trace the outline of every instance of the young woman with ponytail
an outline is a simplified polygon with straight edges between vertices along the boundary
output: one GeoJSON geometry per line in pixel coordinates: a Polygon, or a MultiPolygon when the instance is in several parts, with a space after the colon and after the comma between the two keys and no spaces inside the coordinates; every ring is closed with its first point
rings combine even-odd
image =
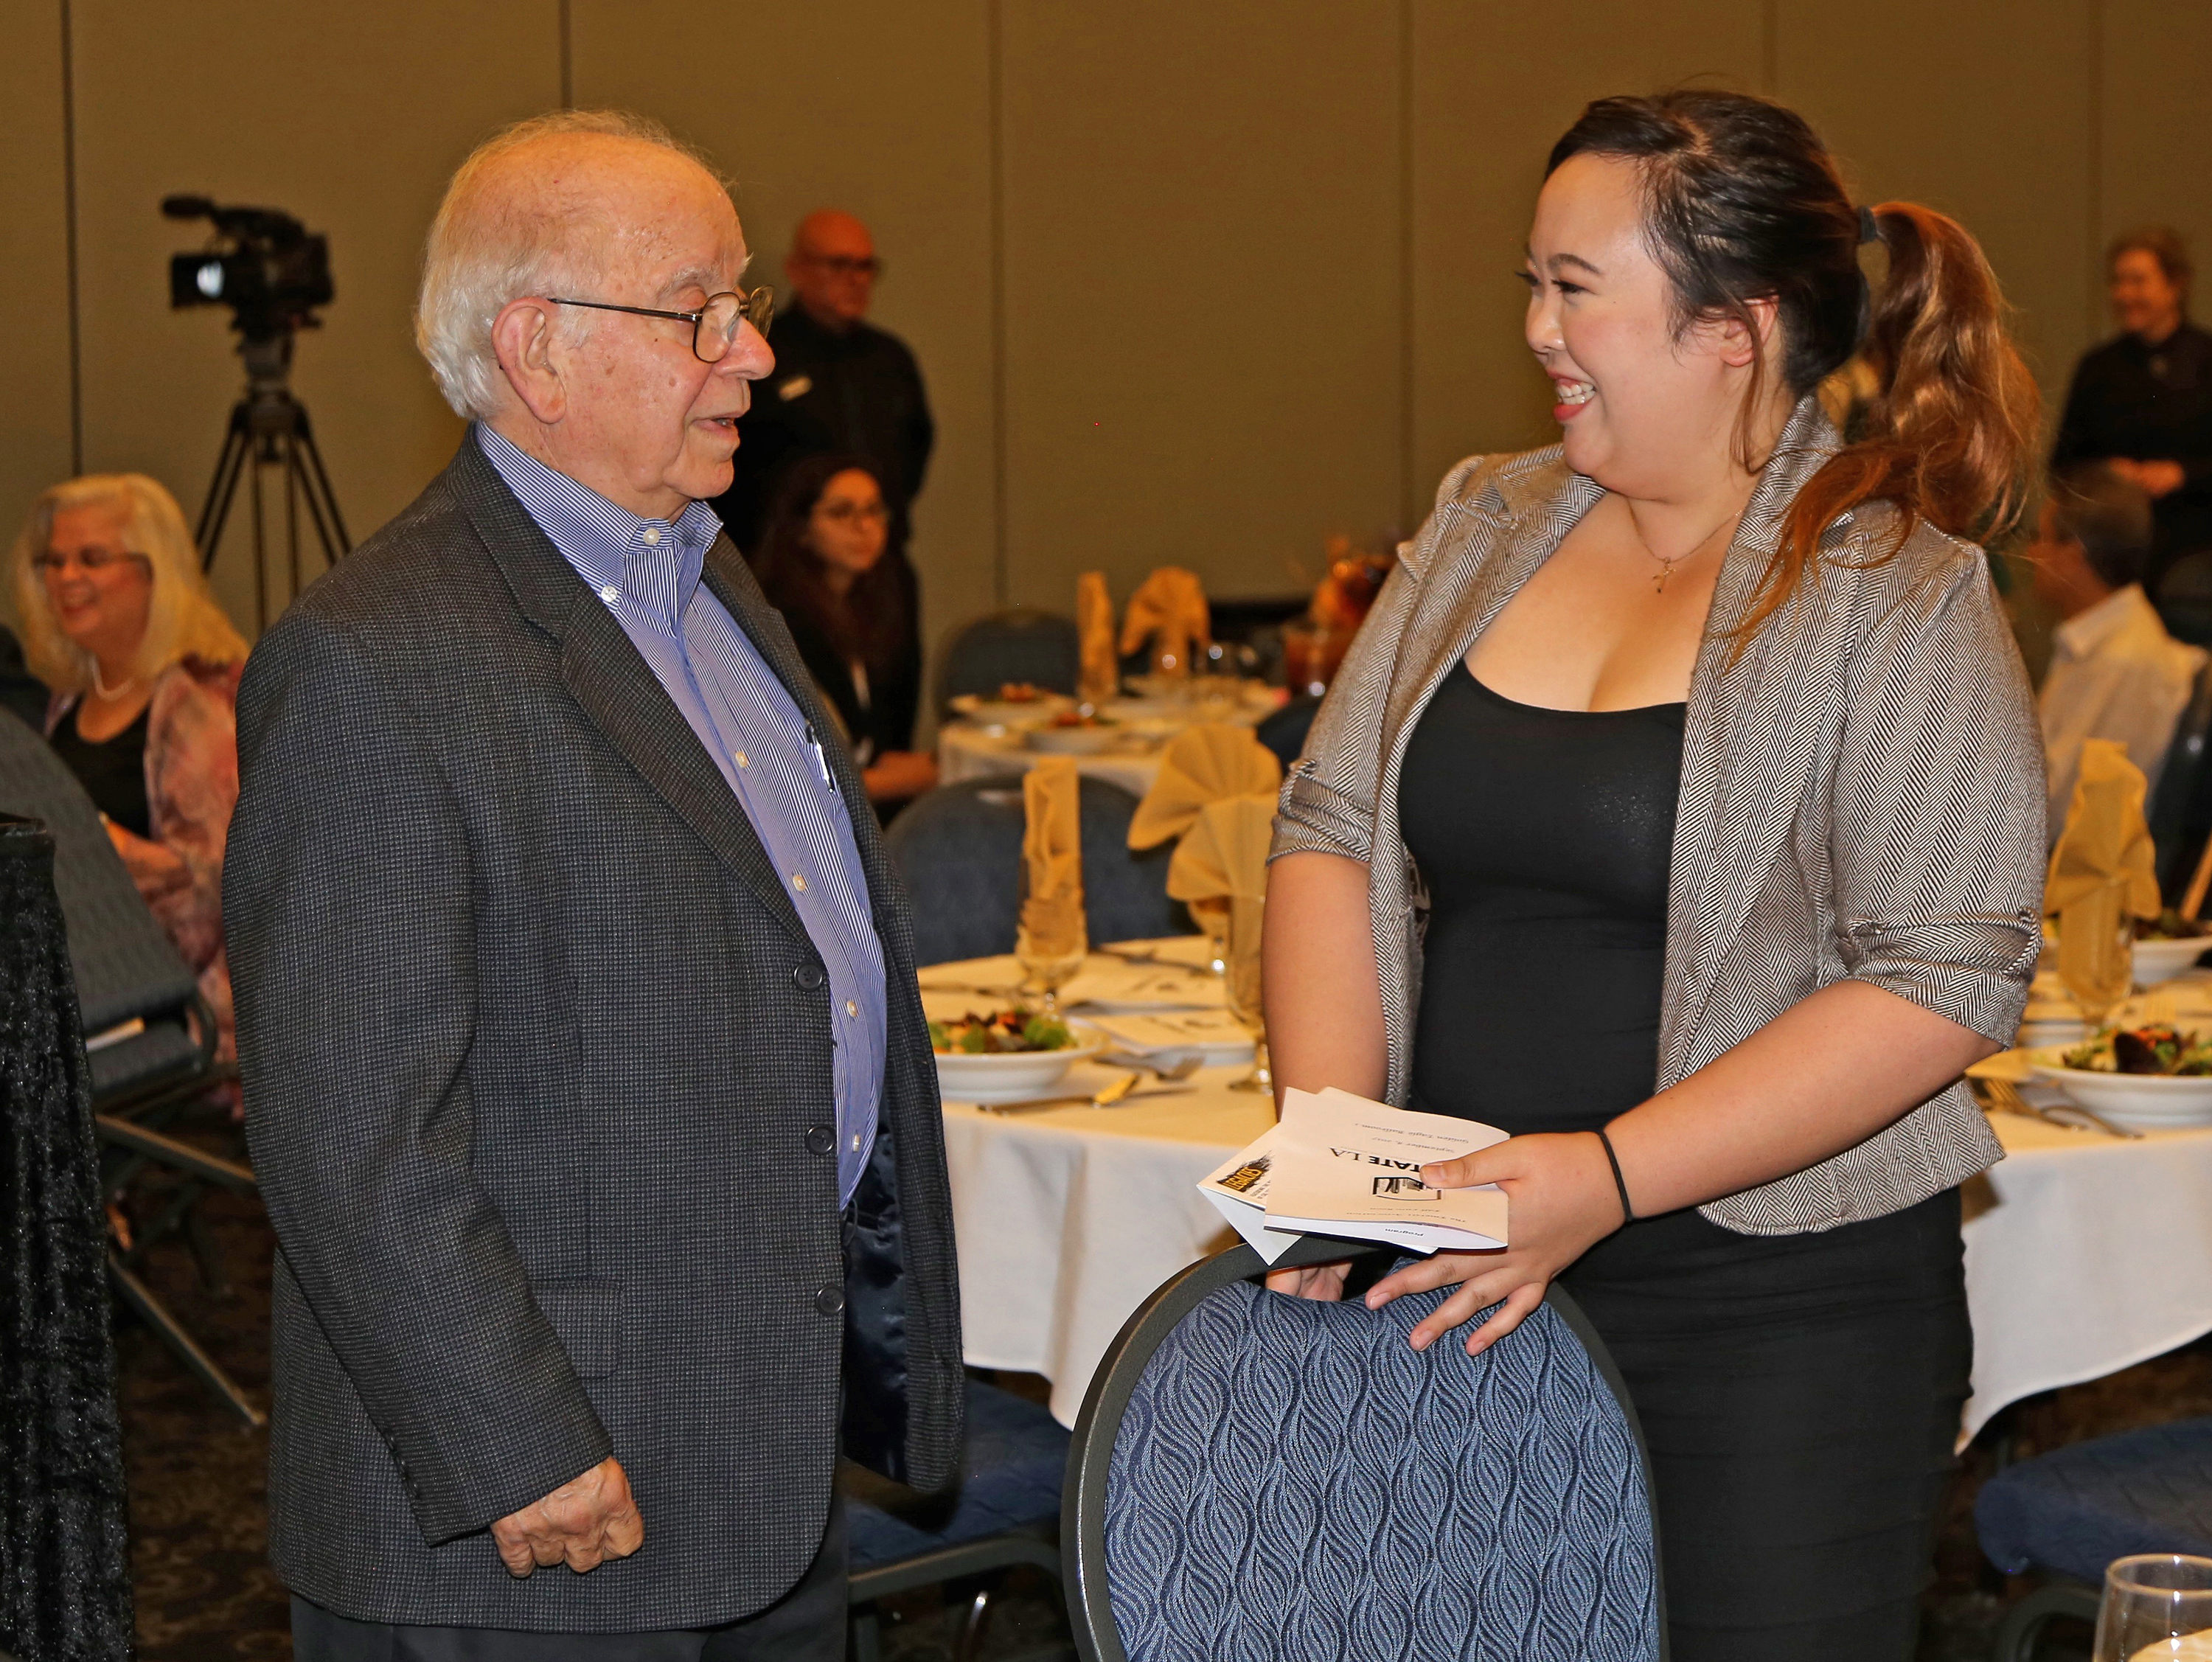
{"type": "MultiPolygon", "coordinates": [[[[1558,1277],[1578,1299],[1619,1361],[1650,1446],[1674,1659],[1906,1659],[1969,1369],[1957,1185],[2000,1156],[1960,1072],[2012,1040],[2039,945],[2044,791],[2035,710],[1979,547],[2021,514],[2037,409],[1986,260],[1957,222],[1916,204],[1856,208],[1807,123],[1766,100],[1703,90],[1593,103],[1553,150],[1527,247],[1527,343],[1557,388],[1561,446],[1456,466],[1364,629],[1285,788],[1271,880],[1266,972],[1277,1078],[1495,1123],[1510,1140],[1426,1174],[1446,1186],[1497,1182],[1510,1194],[1511,1245],[1496,1254],[1440,1253],[1389,1275],[1367,1300],[1456,1285],[1413,1338],[1483,1348],[1511,1331],[1558,1277]],[[1821,413],[1817,389],[1856,355],[1877,387],[1848,445],[1821,413]]],[[[1338,1297],[1342,1267],[1279,1275],[1280,1290],[1338,1297]]]]}

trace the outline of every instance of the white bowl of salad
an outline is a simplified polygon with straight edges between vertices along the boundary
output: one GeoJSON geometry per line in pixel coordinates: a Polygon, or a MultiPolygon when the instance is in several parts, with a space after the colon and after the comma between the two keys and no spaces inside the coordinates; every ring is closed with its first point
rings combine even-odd
{"type": "Polygon", "coordinates": [[[2037,1075],[2054,1083],[2080,1105],[2130,1129],[2142,1130],[2212,1126],[2212,1044],[2201,1033],[2155,1025],[2106,1031],[2075,1047],[2052,1047],[2033,1058],[2037,1075]]]}
{"type": "Polygon", "coordinates": [[[1022,1005],[984,1014],[970,1014],[955,1020],[931,1020],[929,1029],[944,1100],[977,1103],[1005,1102],[1046,1093],[1078,1062],[1097,1055],[1107,1046],[1107,1036],[1092,1024],[1051,1015],[1022,1005]]]}

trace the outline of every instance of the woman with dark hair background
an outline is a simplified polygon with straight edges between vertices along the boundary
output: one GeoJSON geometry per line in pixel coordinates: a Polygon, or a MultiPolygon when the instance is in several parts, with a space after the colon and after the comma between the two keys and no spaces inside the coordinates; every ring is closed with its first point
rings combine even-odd
{"type": "MultiPolygon", "coordinates": [[[[1559,1278],[1613,1350],[1649,1440],[1674,1662],[1902,1662],[1910,1656],[1970,1363],[1958,1185],[2001,1154],[1960,1075],[2013,1039],[2038,952],[2044,856],[2041,747],[2024,673],[1976,539],[2000,535],[2021,513],[2036,430],[2036,398],[1981,250],[1957,222],[1910,202],[1855,209],[1830,155],[1802,119],[1765,99],[1692,90],[1593,103],[1553,151],[1525,251],[1526,341],[1554,388],[1560,447],[1461,463],[1356,640],[1284,790],[1267,906],[1265,984],[1277,1080],[1491,1123],[1510,1140],[1422,1174],[1443,1187],[1497,1182],[1510,1198],[1510,1245],[1408,1263],[1366,1296],[1451,1289],[1411,1334],[1423,1348],[1480,1316],[1470,1351],[1510,1332],[1559,1278]],[[1817,390],[1857,353],[1875,388],[1848,443],[1823,414],[1817,390]],[[1887,267],[1870,290],[1860,247],[1878,240],[1887,267]]],[[[1340,1297],[1342,1265],[1278,1274],[1279,1290],[1340,1297]]]]}
{"type": "Polygon", "coordinates": [[[912,567],[888,539],[889,509],[873,466],[857,458],[829,454],[800,460],[782,477],[753,567],[768,598],[782,612],[811,674],[842,724],[872,802],[892,808],[936,784],[934,758],[912,750],[922,677],[917,586],[912,567]]]}

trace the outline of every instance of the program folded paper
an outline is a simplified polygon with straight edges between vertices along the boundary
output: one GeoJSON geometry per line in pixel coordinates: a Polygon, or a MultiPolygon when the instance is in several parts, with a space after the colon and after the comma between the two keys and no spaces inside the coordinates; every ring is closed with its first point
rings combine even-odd
{"type": "Polygon", "coordinates": [[[1280,1122],[1199,1184],[1200,1191],[1267,1263],[1276,1262],[1300,1234],[1308,1233],[1372,1240],[1425,1254],[1440,1250],[1499,1250],[1507,1241],[1508,1197],[1494,1185],[1449,1190],[1431,1188],[1419,1179],[1421,1166],[1505,1141],[1507,1133],[1477,1122],[1395,1109],[1332,1087],[1321,1093],[1286,1092],[1280,1122]]]}

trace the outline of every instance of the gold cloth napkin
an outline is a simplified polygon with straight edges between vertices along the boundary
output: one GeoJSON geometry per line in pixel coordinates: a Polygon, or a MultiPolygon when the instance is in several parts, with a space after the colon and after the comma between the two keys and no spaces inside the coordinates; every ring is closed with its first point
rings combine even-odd
{"type": "Polygon", "coordinates": [[[1207,804],[1228,798],[1264,794],[1272,799],[1281,782],[1281,765],[1276,756],[1257,740],[1250,728],[1229,723],[1212,722],[1194,725],[1177,736],[1164,752],[1159,770],[1133,818],[1127,840],[1131,849],[1148,849],[1188,830],[1207,804]]]}
{"type": "Polygon", "coordinates": [[[1171,674],[1188,673],[1195,646],[1210,645],[1210,613],[1199,575],[1185,569],[1170,566],[1155,569],[1133,594],[1124,618],[1119,645],[1121,654],[1132,654],[1149,638],[1155,640],[1154,661],[1156,671],[1171,674]]]}
{"type": "Polygon", "coordinates": [[[1192,905],[1225,908],[1228,915],[1224,953],[1225,989],[1230,1009],[1256,1037],[1259,1033],[1263,993],[1261,969],[1261,941],[1264,916],[1267,860],[1276,805],[1273,794],[1234,796],[1205,805],[1181,840],[1170,861],[1167,885],[1169,895],[1192,905]]]}
{"type": "Polygon", "coordinates": [[[1079,671],[1077,695],[1080,701],[1096,705],[1113,697],[1119,689],[1119,660],[1115,643],[1111,600],[1103,572],[1085,572],[1079,577],[1076,601],[1076,616],[1079,648],[1079,671]]]}
{"type": "Polygon", "coordinates": [[[2058,916],[2058,970],[2069,989],[2118,986],[2124,993],[2129,970],[2120,960],[2130,951],[2121,931],[2124,915],[2155,918],[2161,909],[2153,844],[2144,816],[2147,780],[2118,742],[2092,739],[2085,742],[2065,827],[2051,855],[2044,910],[2058,916]]]}
{"type": "Polygon", "coordinates": [[[1042,758],[1024,777],[1024,855],[1028,882],[1019,925],[1030,953],[1041,957],[1073,956],[1086,947],[1079,831],[1079,775],[1073,759],[1063,756],[1042,758]]]}

